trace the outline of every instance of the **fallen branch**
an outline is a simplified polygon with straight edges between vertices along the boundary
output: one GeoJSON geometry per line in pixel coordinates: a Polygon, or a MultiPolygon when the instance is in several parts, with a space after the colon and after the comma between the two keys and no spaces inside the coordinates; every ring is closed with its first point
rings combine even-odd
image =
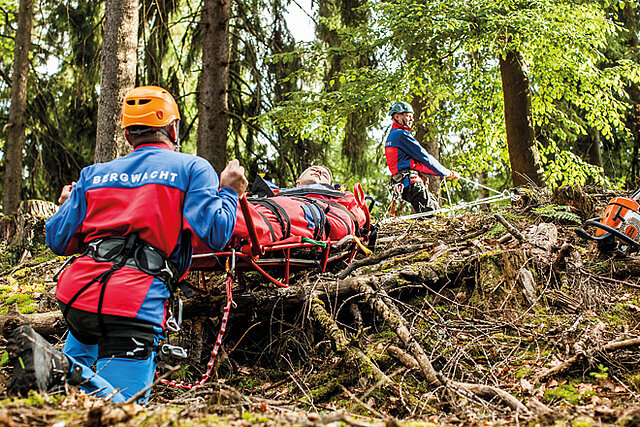
{"type": "Polygon", "coordinates": [[[399,313],[393,311],[382,298],[389,298],[385,291],[380,288],[377,292],[366,282],[374,280],[372,277],[357,277],[350,281],[352,287],[356,291],[361,293],[369,298],[369,303],[395,330],[399,337],[418,363],[420,371],[430,384],[435,386],[440,384],[437,374],[424,350],[411,334],[406,324],[406,322],[399,313]]]}
{"type": "Polygon", "coordinates": [[[351,286],[369,298],[369,302],[373,309],[389,323],[403,343],[416,363],[418,369],[431,386],[450,385],[461,388],[489,402],[494,402],[495,398],[513,410],[527,415],[531,414],[528,408],[512,395],[498,388],[487,385],[457,382],[449,379],[438,373],[434,368],[425,351],[410,332],[407,322],[394,305],[385,303],[391,300],[383,289],[374,290],[367,282],[373,282],[372,278],[364,278],[360,277],[351,280],[351,286]]]}
{"type": "Polygon", "coordinates": [[[337,274],[337,279],[344,279],[352,272],[358,268],[369,265],[376,264],[389,258],[394,256],[417,251],[433,246],[432,242],[428,243],[424,243],[406,246],[394,247],[372,256],[353,262],[337,274]]]}
{"type": "Polygon", "coordinates": [[[501,215],[499,213],[495,213],[494,216],[505,228],[508,232],[521,242],[522,242],[526,241],[525,237],[512,225],[501,215]]]}
{"type": "Polygon", "coordinates": [[[585,353],[580,353],[575,355],[556,366],[550,368],[534,377],[535,380],[539,382],[552,376],[566,371],[579,362],[586,359],[590,359],[592,355],[600,351],[609,352],[613,352],[619,350],[637,346],[640,346],[640,337],[627,340],[610,342],[600,348],[593,349],[585,353]]]}

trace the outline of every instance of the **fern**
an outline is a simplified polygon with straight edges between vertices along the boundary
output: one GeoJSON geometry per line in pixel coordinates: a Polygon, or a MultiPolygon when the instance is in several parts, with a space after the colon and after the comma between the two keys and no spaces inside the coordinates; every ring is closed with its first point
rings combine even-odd
{"type": "Polygon", "coordinates": [[[533,212],[539,215],[547,220],[556,220],[565,223],[569,223],[578,225],[582,223],[582,220],[579,215],[571,212],[571,207],[564,205],[547,205],[532,209],[533,212]]]}

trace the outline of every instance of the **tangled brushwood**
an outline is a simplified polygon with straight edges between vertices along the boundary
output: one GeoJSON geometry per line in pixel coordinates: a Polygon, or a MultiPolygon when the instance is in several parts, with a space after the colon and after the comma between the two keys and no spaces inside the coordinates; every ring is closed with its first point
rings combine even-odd
{"type": "MultiPolygon", "coordinates": [[[[615,194],[584,193],[581,189],[562,189],[553,193],[523,189],[518,202],[484,211],[460,212],[450,216],[406,221],[389,221],[380,228],[374,253],[320,274],[305,269],[294,274],[289,289],[270,285],[256,271],[233,276],[233,301],[228,326],[209,381],[199,388],[187,390],[156,384],[149,407],[123,407],[119,422],[157,416],[164,423],[179,419],[195,423],[260,423],[318,425],[338,422],[350,425],[399,424],[413,420],[445,424],[516,423],[530,421],[553,424],[557,420],[608,423],[634,422],[640,420],[640,292],[638,255],[603,251],[593,242],[580,238],[573,229],[601,213],[615,194]]],[[[210,289],[185,301],[183,331],[169,336],[168,343],[188,349],[187,360],[161,359],[158,374],[176,381],[195,382],[201,379],[220,329],[220,322],[226,301],[224,273],[206,273],[210,289]]],[[[2,325],[11,319],[36,325],[43,313],[0,315],[2,325]]],[[[105,424],[115,412],[107,405],[84,413],[105,424]]],[[[15,267],[4,272],[1,279],[7,281],[20,272],[15,267]]],[[[199,274],[191,275],[191,282],[203,280],[199,274]]]]}
{"type": "MultiPolygon", "coordinates": [[[[552,418],[568,416],[579,406],[591,417],[619,417],[632,406],[628,400],[640,385],[637,377],[640,309],[636,279],[637,258],[599,252],[593,244],[577,237],[573,229],[604,206],[612,194],[570,196],[522,189],[519,203],[498,209],[411,221],[388,222],[380,230],[375,252],[329,274],[299,273],[290,289],[270,288],[256,273],[235,278],[234,302],[223,351],[216,362],[217,382],[212,386],[220,395],[239,405],[264,401],[275,409],[301,406],[318,410],[344,408],[351,412],[376,417],[393,417],[397,419],[477,419],[485,417],[552,418]],[[229,387],[238,392],[234,397],[225,389],[229,387]]],[[[222,291],[186,302],[185,335],[170,339],[190,347],[190,367],[179,374],[197,380],[217,333],[220,309],[225,301],[222,291]]],[[[158,393],[166,398],[179,398],[180,391],[159,388],[158,393]]]]}

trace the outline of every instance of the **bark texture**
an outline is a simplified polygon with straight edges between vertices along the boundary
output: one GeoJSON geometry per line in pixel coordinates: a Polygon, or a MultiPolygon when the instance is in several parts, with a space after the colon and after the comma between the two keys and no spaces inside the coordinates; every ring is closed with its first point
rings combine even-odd
{"type": "Polygon", "coordinates": [[[125,94],[134,87],[136,76],[138,23],[138,0],[107,0],[106,5],[103,35],[103,44],[101,56],[101,70],[100,97],[98,109],[96,147],[94,159],[95,163],[106,162],[127,154],[132,150],[127,142],[121,129],[121,107],[125,94]]]}
{"type": "Polygon", "coordinates": [[[504,58],[500,56],[500,70],[503,90],[507,141],[513,182],[514,186],[533,184],[539,187],[546,187],[540,156],[536,144],[532,120],[531,103],[531,96],[528,79],[522,67],[519,54],[513,51],[508,51],[504,58]]]}
{"type": "Polygon", "coordinates": [[[29,68],[28,57],[30,48],[33,16],[33,0],[21,0],[19,5],[18,18],[18,26],[15,37],[13,76],[11,84],[11,104],[9,114],[9,121],[7,125],[7,139],[4,151],[5,159],[5,173],[3,191],[3,211],[5,215],[12,215],[16,213],[19,207],[21,199],[22,175],[22,154],[24,143],[26,99],[28,74],[29,68]]]}
{"type": "Polygon", "coordinates": [[[200,76],[198,110],[199,117],[197,147],[198,155],[208,160],[219,173],[223,170],[227,162],[227,136],[229,123],[227,98],[228,94],[229,59],[229,24],[231,0],[205,0],[202,14],[203,32],[203,68],[200,76]]]}

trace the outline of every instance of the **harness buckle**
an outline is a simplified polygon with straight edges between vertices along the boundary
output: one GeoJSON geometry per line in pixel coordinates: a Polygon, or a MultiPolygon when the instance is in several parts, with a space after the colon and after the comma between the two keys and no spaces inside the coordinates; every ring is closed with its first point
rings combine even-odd
{"type": "Polygon", "coordinates": [[[119,264],[134,268],[158,278],[169,286],[177,277],[177,271],[166,256],[158,249],[139,239],[135,233],[125,238],[121,237],[100,238],[88,242],[87,247],[84,254],[94,259],[99,262],[111,262],[115,264],[119,264]]]}
{"type": "Polygon", "coordinates": [[[188,357],[187,352],[183,347],[171,345],[169,344],[163,344],[161,347],[161,353],[164,355],[184,359],[188,357]]]}

